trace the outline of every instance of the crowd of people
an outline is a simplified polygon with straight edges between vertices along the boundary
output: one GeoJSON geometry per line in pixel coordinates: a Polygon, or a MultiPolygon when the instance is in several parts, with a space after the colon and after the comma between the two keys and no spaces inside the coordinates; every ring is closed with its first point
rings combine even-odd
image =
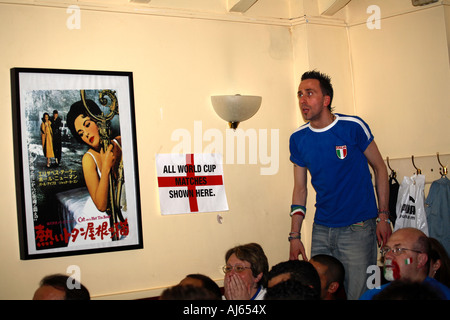
{"type": "MultiPolygon", "coordinates": [[[[308,261],[302,260],[289,260],[278,263],[269,268],[268,259],[262,247],[255,242],[230,248],[225,254],[223,289],[206,274],[189,274],[177,284],[164,290],[159,298],[161,300],[347,300],[346,289],[344,284],[345,270],[341,262],[333,256],[321,254],[314,256],[308,261]]],[[[412,228],[404,228],[393,233],[388,242],[381,250],[382,255],[385,284],[366,291],[359,300],[450,300],[450,259],[442,245],[434,239],[428,237],[419,230],[412,228]]],[[[66,299],[91,299],[86,287],[65,275],[50,275],[43,279],[33,298],[37,300],[66,299]],[[68,283],[73,284],[68,289],[68,283]]]]}

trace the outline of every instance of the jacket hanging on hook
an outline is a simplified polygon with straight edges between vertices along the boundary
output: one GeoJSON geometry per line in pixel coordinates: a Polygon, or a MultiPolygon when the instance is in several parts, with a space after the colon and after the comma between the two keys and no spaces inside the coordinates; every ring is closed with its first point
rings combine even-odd
{"type": "Polygon", "coordinates": [[[397,211],[396,207],[398,196],[400,185],[397,180],[395,176],[390,176],[389,179],[389,204],[390,218],[392,222],[394,227],[395,227],[395,223],[397,218],[397,211]]]}
{"type": "Polygon", "coordinates": [[[429,231],[429,236],[434,238],[440,242],[445,248],[448,254],[450,255],[450,186],[450,181],[445,175],[439,179],[433,182],[430,188],[430,190],[425,203],[425,208],[427,216],[429,231]]]}

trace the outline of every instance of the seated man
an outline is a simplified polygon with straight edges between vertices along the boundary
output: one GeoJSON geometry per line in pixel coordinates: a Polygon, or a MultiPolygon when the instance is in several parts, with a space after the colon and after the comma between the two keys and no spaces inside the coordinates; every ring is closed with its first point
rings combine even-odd
{"type": "Polygon", "coordinates": [[[190,274],[180,281],[179,285],[182,286],[191,285],[197,287],[202,287],[210,291],[218,300],[222,300],[222,294],[219,286],[209,277],[205,275],[201,274],[190,274]]]}
{"type": "Polygon", "coordinates": [[[87,288],[82,284],[73,278],[63,274],[53,274],[43,278],[40,283],[39,288],[34,292],[33,300],[90,300],[90,294],[87,288]]]}
{"type": "MultiPolygon", "coordinates": [[[[405,228],[395,231],[382,249],[382,255],[384,259],[384,277],[389,281],[401,280],[411,282],[424,283],[428,285],[446,300],[450,300],[450,289],[436,280],[428,276],[430,244],[427,236],[420,230],[413,228],[405,228]]],[[[378,288],[371,289],[367,291],[361,296],[360,300],[371,300],[377,294],[391,284],[387,283],[378,288]]]]}
{"type": "Polygon", "coordinates": [[[296,280],[288,279],[289,280],[282,281],[272,287],[268,287],[264,300],[319,300],[319,297],[314,289],[296,280]]]}
{"type": "Polygon", "coordinates": [[[316,298],[319,299],[320,295],[321,287],[320,278],[316,270],[312,264],[306,261],[300,260],[291,260],[283,262],[276,264],[278,265],[273,266],[269,273],[268,290],[274,287],[278,284],[287,280],[297,281],[303,285],[313,289],[316,298]]]}
{"type": "Polygon", "coordinates": [[[345,300],[346,296],[344,288],[345,271],[344,267],[340,261],[334,257],[329,255],[320,254],[311,258],[310,263],[314,266],[318,273],[320,278],[321,284],[321,300],[345,300]]]}

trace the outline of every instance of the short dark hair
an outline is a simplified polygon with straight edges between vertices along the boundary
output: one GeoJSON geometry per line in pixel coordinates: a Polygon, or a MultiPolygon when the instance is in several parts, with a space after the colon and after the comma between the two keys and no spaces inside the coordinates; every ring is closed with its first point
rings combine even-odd
{"type": "Polygon", "coordinates": [[[333,282],[338,282],[340,286],[344,286],[345,274],[345,270],[343,264],[336,258],[330,255],[320,254],[310,258],[318,263],[319,263],[328,267],[326,273],[328,281],[327,283],[327,287],[333,282]]]}
{"type": "Polygon", "coordinates": [[[172,287],[165,289],[160,296],[160,300],[221,300],[221,297],[216,295],[209,290],[204,287],[200,287],[191,285],[176,285],[172,287]]]}
{"type": "Polygon", "coordinates": [[[264,287],[267,287],[268,277],[268,260],[262,248],[259,244],[255,243],[249,243],[249,244],[237,246],[228,250],[225,256],[225,263],[229,258],[234,253],[238,259],[246,261],[250,263],[253,276],[256,277],[262,272],[262,276],[258,283],[264,287]]]}
{"type": "MultiPolygon", "coordinates": [[[[80,115],[84,117],[88,117],[89,115],[84,105],[83,101],[80,100],[71,105],[70,109],[67,115],[66,121],[67,125],[70,130],[72,135],[77,141],[82,142],[81,138],[75,128],[74,123],[76,118],[80,115]]],[[[95,115],[99,115],[102,113],[99,107],[94,101],[87,99],[86,104],[91,112],[95,115]]]]}
{"type": "Polygon", "coordinates": [[[66,275],[62,274],[52,274],[54,275],[49,275],[43,278],[40,283],[40,287],[45,286],[50,286],[54,288],[65,292],[65,300],[90,300],[90,294],[87,288],[82,284],[75,279],[66,275]],[[69,290],[68,285],[68,280],[74,283],[74,288],[69,290]]]}
{"type": "Polygon", "coordinates": [[[321,289],[321,285],[320,278],[317,271],[311,263],[303,260],[289,260],[276,264],[278,265],[273,266],[269,273],[269,280],[279,275],[284,274],[290,274],[290,279],[301,282],[303,284],[312,288],[318,297],[320,297],[321,289]]]}
{"type": "Polygon", "coordinates": [[[264,297],[264,300],[319,300],[319,297],[314,289],[306,285],[301,282],[296,280],[288,279],[288,280],[281,282],[274,286],[268,289],[264,297]]]}
{"type": "MultiPolygon", "coordinates": [[[[420,251],[423,253],[427,254],[427,257],[429,257],[431,250],[431,245],[429,240],[427,236],[423,235],[421,236],[419,236],[417,240],[415,245],[415,249],[420,251]]],[[[426,265],[427,270],[429,270],[430,264],[430,259],[428,258],[425,265],[426,265]]]]}
{"type": "Polygon", "coordinates": [[[304,72],[301,78],[301,81],[309,79],[314,79],[319,81],[322,93],[325,96],[329,96],[330,98],[330,102],[328,106],[329,110],[331,111],[333,110],[332,106],[332,102],[334,94],[334,91],[331,82],[331,78],[327,75],[318,71],[315,70],[304,72]]]}

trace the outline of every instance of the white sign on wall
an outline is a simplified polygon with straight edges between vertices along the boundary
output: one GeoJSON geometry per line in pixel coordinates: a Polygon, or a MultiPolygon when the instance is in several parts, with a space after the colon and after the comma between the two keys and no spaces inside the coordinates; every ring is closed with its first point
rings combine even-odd
{"type": "Polygon", "coordinates": [[[222,154],[156,154],[156,161],[161,213],[163,215],[189,213],[204,212],[227,211],[228,205],[225,191],[223,175],[222,154]]]}

